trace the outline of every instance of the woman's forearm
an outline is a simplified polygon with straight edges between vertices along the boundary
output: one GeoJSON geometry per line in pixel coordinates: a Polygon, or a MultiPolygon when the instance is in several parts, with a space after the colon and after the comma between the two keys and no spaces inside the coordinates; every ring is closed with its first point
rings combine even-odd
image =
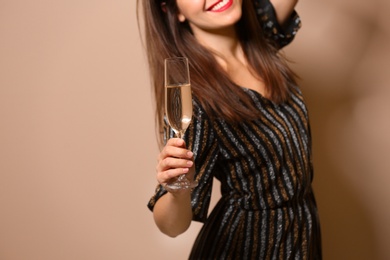
{"type": "Polygon", "coordinates": [[[276,13],[277,19],[280,25],[283,26],[292,13],[295,7],[298,2],[298,0],[270,0],[274,8],[276,13]]]}
{"type": "Polygon", "coordinates": [[[171,237],[175,237],[186,231],[190,225],[192,219],[191,198],[191,190],[186,190],[184,191],[180,191],[176,194],[168,193],[161,197],[156,203],[153,212],[155,222],[159,229],[165,234],[171,237]]]}
{"type": "MultiPolygon", "coordinates": [[[[153,214],[155,222],[159,229],[165,234],[169,236],[174,237],[186,231],[191,223],[192,218],[191,195],[191,190],[189,189],[180,190],[168,192],[157,200],[153,209],[153,214]]],[[[192,180],[195,172],[193,153],[187,149],[184,140],[179,138],[170,138],[158,156],[158,161],[156,169],[157,173],[157,180],[161,185],[165,185],[181,175],[186,173],[186,177],[192,180]]],[[[165,188],[169,191],[168,187],[165,188]]]]}

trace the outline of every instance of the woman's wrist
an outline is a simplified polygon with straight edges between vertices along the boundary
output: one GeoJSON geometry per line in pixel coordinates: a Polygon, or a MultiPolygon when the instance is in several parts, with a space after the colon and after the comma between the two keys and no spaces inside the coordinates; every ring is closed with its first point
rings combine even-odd
{"type": "Polygon", "coordinates": [[[164,184],[164,189],[172,196],[177,199],[183,198],[187,196],[190,197],[192,192],[192,188],[184,189],[172,189],[165,185],[164,184]]]}

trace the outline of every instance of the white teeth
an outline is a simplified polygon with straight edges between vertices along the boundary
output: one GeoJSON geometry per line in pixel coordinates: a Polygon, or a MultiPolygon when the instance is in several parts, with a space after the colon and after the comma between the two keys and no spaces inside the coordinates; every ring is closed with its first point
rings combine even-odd
{"type": "Polygon", "coordinates": [[[222,1],[216,5],[210,10],[214,11],[220,9],[226,5],[229,1],[230,0],[224,0],[222,1]]]}

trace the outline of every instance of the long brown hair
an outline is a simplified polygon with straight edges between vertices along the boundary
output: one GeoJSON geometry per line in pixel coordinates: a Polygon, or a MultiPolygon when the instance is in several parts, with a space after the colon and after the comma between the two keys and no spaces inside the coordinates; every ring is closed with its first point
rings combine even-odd
{"type": "MultiPolygon", "coordinates": [[[[218,63],[211,51],[200,45],[192,33],[187,22],[182,23],[177,19],[178,9],[175,0],[166,0],[165,5],[161,7],[161,0],[142,0],[144,27],[146,49],[156,104],[156,120],[161,137],[163,126],[164,104],[163,65],[164,59],[168,57],[181,56],[187,57],[190,62],[191,83],[193,94],[212,119],[216,117],[225,119],[230,122],[237,122],[251,120],[259,116],[258,112],[249,96],[243,90],[230,80],[228,76],[218,63]]],[[[296,84],[295,75],[287,65],[284,58],[279,55],[276,48],[265,38],[257,17],[251,0],[243,0],[242,15],[236,26],[239,39],[247,59],[251,67],[264,81],[269,98],[276,103],[284,102],[288,97],[290,86],[296,84]]],[[[139,0],[137,0],[137,9],[139,10],[139,0]]]]}

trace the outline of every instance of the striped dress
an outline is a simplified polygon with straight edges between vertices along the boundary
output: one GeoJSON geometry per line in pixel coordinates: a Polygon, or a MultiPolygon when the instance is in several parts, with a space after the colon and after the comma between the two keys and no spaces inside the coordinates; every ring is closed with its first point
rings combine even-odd
{"type": "MultiPolygon", "coordinates": [[[[193,219],[204,223],[191,251],[189,259],[321,259],[321,245],[320,230],[317,209],[311,185],[313,174],[311,151],[311,139],[307,110],[299,88],[291,89],[290,99],[284,103],[277,105],[253,90],[242,88],[251,98],[263,116],[255,121],[233,125],[221,120],[210,121],[203,108],[194,100],[194,115],[193,120],[184,137],[188,148],[194,152],[196,175],[199,185],[192,192],[193,219]],[[212,184],[215,179],[221,182],[221,198],[209,215],[209,208],[212,188],[212,184]]],[[[282,47],[290,43],[300,26],[300,20],[295,11],[282,31],[276,20],[275,13],[269,0],[253,0],[266,36],[274,42],[276,46],[282,47]]],[[[157,200],[168,191],[159,185],[147,206],[152,210],[157,200]]],[[[173,136],[173,132],[167,128],[167,138],[173,136]]]]}
{"type": "MultiPolygon", "coordinates": [[[[233,125],[221,120],[210,121],[202,107],[195,100],[193,121],[186,133],[185,138],[188,148],[195,153],[196,178],[200,184],[192,192],[193,219],[204,223],[191,252],[190,259],[321,259],[321,242],[317,209],[311,185],[313,174],[311,158],[311,141],[307,110],[299,89],[293,89],[289,100],[278,106],[255,91],[242,88],[252,99],[263,116],[252,122],[233,125]],[[208,217],[208,210],[214,178],[221,182],[221,198],[208,217]]],[[[148,205],[152,209],[157,199],[167,192],[159,185],[148,205]]]]}

